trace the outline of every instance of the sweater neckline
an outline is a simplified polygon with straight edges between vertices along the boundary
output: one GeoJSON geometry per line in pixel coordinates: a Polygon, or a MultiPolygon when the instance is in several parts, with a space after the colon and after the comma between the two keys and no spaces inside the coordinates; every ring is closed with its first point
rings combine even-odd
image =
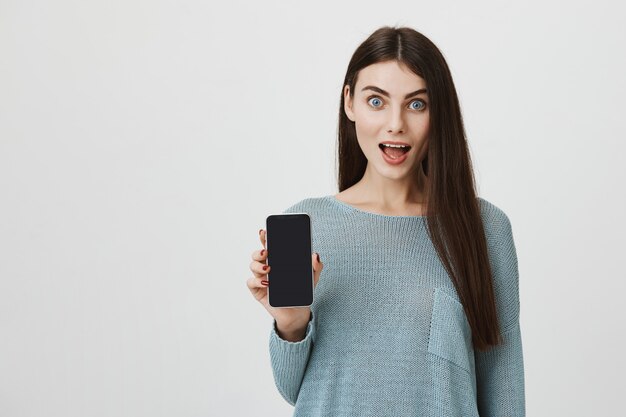
{"type": "Polygon", "coordinates": [[[388,215],[377,213],[370,212],[357,208],[342,201],[336,198],[335,195],[331,194],[326,196],[325,198],[334,204],[349,209],[353,212],[363,215],[381,219],[413,219],[424,220],[428,216],[404,216],[388,215]]]}

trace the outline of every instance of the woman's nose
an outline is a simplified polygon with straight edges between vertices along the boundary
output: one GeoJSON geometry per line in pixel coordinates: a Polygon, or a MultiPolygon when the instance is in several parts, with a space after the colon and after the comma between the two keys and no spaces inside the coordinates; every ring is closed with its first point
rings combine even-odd
{"type": "Polygon", "coordinates": [[[398,111],[393,111],[389,112],[390,116],[389,120],[387,121],[388,125],[388,130],[387,128],[388,133],[403,133],[404,123],[401,111],[397,110],[398,111]]]}

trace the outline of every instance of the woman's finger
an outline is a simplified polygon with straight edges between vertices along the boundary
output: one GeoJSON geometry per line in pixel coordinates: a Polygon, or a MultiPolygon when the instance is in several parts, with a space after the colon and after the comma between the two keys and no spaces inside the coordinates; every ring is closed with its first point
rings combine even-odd
{"type": "Polygon", "coordinates": [[[313,260],[314,280],[314,286],[317,286],[320,276],[321,272],[323,269],[323,264],[321,261],[319,254],[316,251],[312,256],[313,260]]]}
{"type": "Polygon", "coordinates": [[[257,250],[253,251],[251,256],[253,260],[261,262],[265,262],[265,261],[267,258],[267,250],[265,249],[259,249],[261,250],[257,250]]]}
{"type": "Polygon", "coordinates": [[[263,263],[256,261],[252,261],[250,264],[249,268],[253,273],[256,278],[260,278],[263,277],[263,279],[268,279],[264,277],[268,274],[271,269],[271,267],[263,263]]]}
{"type": "Polygon", "coordinates": [[[264,248],[266,248],[266,232],[264,229],[260,229],[259,236],[261,242],[264,248]]]}
{"type": "Polygon", "coordinates": [[[264,278],[251,277],[247,279],[246,283],[249,289],[252,290],[258,288],[267,288],[269,284],[267,285],[263,284],[264,278]]]}

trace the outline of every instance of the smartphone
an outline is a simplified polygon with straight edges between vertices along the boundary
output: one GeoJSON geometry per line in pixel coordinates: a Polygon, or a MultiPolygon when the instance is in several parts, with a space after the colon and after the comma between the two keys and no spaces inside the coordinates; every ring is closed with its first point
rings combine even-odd
{"type": "Polygon", "coordinates": [[[313,302],[314,279],[312,257],[311,220],[309,215],[305,213],[284,213],[271,215],[266,218],[266,245],[268,253],[267,263],[271,268],[267,276],[269,282],[268,291],[269,304],[273,307],[301,307],[310,306],[313,302]]]}

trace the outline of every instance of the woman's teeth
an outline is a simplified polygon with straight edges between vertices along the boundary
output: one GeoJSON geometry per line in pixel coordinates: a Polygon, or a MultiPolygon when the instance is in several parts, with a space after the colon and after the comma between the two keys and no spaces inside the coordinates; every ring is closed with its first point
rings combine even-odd
{"type": "Polygon", "coordinates": [[[395,159],[403,155],[410,150],[410,147],[401,145],[394,145],[380,144],[380,147],[385,154],[394,159],[395,159]]]}

